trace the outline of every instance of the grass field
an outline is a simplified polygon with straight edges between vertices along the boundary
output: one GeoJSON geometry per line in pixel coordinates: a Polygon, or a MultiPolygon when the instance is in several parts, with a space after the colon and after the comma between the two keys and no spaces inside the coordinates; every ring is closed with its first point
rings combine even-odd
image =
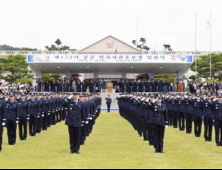
{"type": "Polygon", "coordinates": [[[68,133],[67,128],[63,122],[42,133],[34,138],[29,137],[26,142],[17,141],[15,146],[7,146],[6,128],[4,132],[3,151],[0,155],[0,169],[17,168],[30,168],[71,169],[82,168],[86,169],[105,168],[147,168],[151,168],[155,169],[164,168],[185,168],[218,169],[222,168],[222,148],[217,148],[215,142],[206,143],[203,138],[195,138],[194,135],[188,135],[176,129],[170,128],[166,130],[165,147],[165,154],[155,154],[153,147],[148,146],[148,143],[143,141],[127,122],[116,113],[108,114],[102,113],[95,126],[93,134],[87,140],[86,144],[81,149],[81,155],[70,155],[69,152],[68,133]]]}

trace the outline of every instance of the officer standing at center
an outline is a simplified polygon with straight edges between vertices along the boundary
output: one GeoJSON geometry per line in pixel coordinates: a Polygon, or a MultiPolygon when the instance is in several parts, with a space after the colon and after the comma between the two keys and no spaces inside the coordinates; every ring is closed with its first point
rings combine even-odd
{"type": "Polygon", "coordinates": [[[110,113],[111,103],[112,105],[112,100],[109,94],[107,99],[106,97],[106,99],[107,103],[106,101],[107,107],[107,112],[110,113]]]}
{"type": "Polygon", "coordinates": [[[79,100],[79,95],[78,93],[74,93],[72,97],[71,95],[68,99],[67,98],[63,104],[63,107],[67,107],[68,108],[68,112],[66,120],[66,125],[67,125],[69,130],[70,144],[70,153],[73,154],[79,154],[80,149],[81,135],[82,120],[85,120],[84,116],[85,116],[82,108],[82,104],[79,100]]]}
{"type": "Polygon", "coordinates": [[[167,109],[165,104],[162,104],[162,98],[163,97],[159,96],[157,102],[152,103],[152,107],[153,113],[151,117],[152,127],[153,131],[153,135],[154,145],[156,153],[163,153],[164,142],[165,128],[167,125],[168,127],[168,116],[167,109]]]}

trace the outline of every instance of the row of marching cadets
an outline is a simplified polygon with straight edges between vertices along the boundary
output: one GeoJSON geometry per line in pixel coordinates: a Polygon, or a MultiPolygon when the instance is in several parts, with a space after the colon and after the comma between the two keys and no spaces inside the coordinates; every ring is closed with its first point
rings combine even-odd
{"type": "MultiPolygon", "coordinates": [[[[19,128],[19,136],[21,141],[27,140],[28,128],[29,130],[29,135],[34,137],[37,133],[41,133],[41,131],[45,131],[53,125],[55,125],[60,122],[65,120],[67,116],[68,112],[68,108],[62,106],[69,95],[65,94],[50,94],[52,93],[44,94],[32,94],[28,95],[24,94],[3,94],[0,90],[0,152],[2,149],[2,141],[3,131],[4,127],[7,127],[8,143],[10,145],[15,145],[17,137],[17,125],[19,128]]],[[[88,120],[91,124],[89,130],[83,135],[90,135],[93,125],[93,120],[88,120]]],[[[84,94],[84,97],[87,96],[86,100],[89,100],[89,98],[93,98],[97,95],[88,95],[84,94]]],[[[87,122],[86,120],[80,120],[84,122],[82,125],[84,127],[87,122]]],[[[87,113],[91,113],[89,108],[87,113]]],[[[85,140],[83,136],[83,140],[85,140]]]]}
{"type": "Polygon", "coordinates": [[[215,95],[209,94],[201,96],[202,95],[182,94],[162,94],[155,95],[151,94],[122,94],[117,98],[120,112],[120,115],[131,123],[134,128],[140,136],[143,136],[145,141],[149,141],[149,144],[154,146],[157,153],[163,153],[163,145],[165,129],[169,126],[173,126],[173,128],[179,128],[180,131],[186,131],[187,134],[191,134],[193,130],[193,123],[194,125],[194,133],[197,138],[201,137],[203,123],[204,125],[204,135],[205,141],[209,142],[213,140],[212,139],[213,126],[215,126],[216,140],[216,144],[218,147],[222,146],[222,95],[215,95]]]}

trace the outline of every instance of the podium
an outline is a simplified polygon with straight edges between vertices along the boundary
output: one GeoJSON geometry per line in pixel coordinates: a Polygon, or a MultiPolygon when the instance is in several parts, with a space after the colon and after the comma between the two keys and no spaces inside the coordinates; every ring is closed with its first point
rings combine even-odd
{"type": "Polygon", "coordinates": [[[107,86],[107,93],[112,93],[113,91],[113,83],[107,83],[106,88],[107,86]]]}
{"type": "Polygon", "coordinates": [[[184,92],[184,84],[182,83],[178,83],[178,92],[184,92]]]}

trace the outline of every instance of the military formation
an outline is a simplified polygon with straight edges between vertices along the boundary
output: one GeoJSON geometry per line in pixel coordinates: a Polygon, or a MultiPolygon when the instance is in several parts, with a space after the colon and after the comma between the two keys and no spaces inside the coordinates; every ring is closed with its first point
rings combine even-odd
{"type": "Polygon", "coordinates": [[[149,141],[149,144],[154,146],[156,153],[163,153],[164,138],[165,128],[168,128],[168,126],[172,126],[173,128],[177,128],[181,131],[186,131],[187,134],[191,134],[193,131],[193,124],[195,137],[201,137],[202,131],[202,127],[204,124],[204,138],[206,142],[212,142],[212,137],[213,127],[215,127],[216,140],[216,145],[221,148],[222,144],[222,95],[215,95],[209,94],[205,95],[177,94],[162,93],[160,94],[122,94],[117,98],[120,112],[120,115],[131,123],[133,127],[138,133],[145,141],[149,141]]]}
{"type": "Polygon", "coordinates": [[[67,102],[73,100],[69,97],[74,95],[72,94],[56,94],[52,93],[42,94],[3,94],[0,90],[0,152],[2,149],[3,131],[5,126],[7,128],[8,142],[9,145],[15,145],[17,138],[17,126],[19,129],[19,137],[21,141],[25,141],[28,136],[29,131],[29,136],[33,137],[42,132],[40,131],[45,131],[52,126],[58,123],[66,120],[66,125],[75,127],[79,129],[79,135],[74,138],[79,141],[79,145],[83,145],[86,139],[92,132],[96,120],[99,116],[101,109],[101,98],[96,94],[79,94],[77,99],[80,112],[75,112],[75,106],[71,107],[67,102]],[[79,118],[79,114],[81,115],[79,118]]]}

